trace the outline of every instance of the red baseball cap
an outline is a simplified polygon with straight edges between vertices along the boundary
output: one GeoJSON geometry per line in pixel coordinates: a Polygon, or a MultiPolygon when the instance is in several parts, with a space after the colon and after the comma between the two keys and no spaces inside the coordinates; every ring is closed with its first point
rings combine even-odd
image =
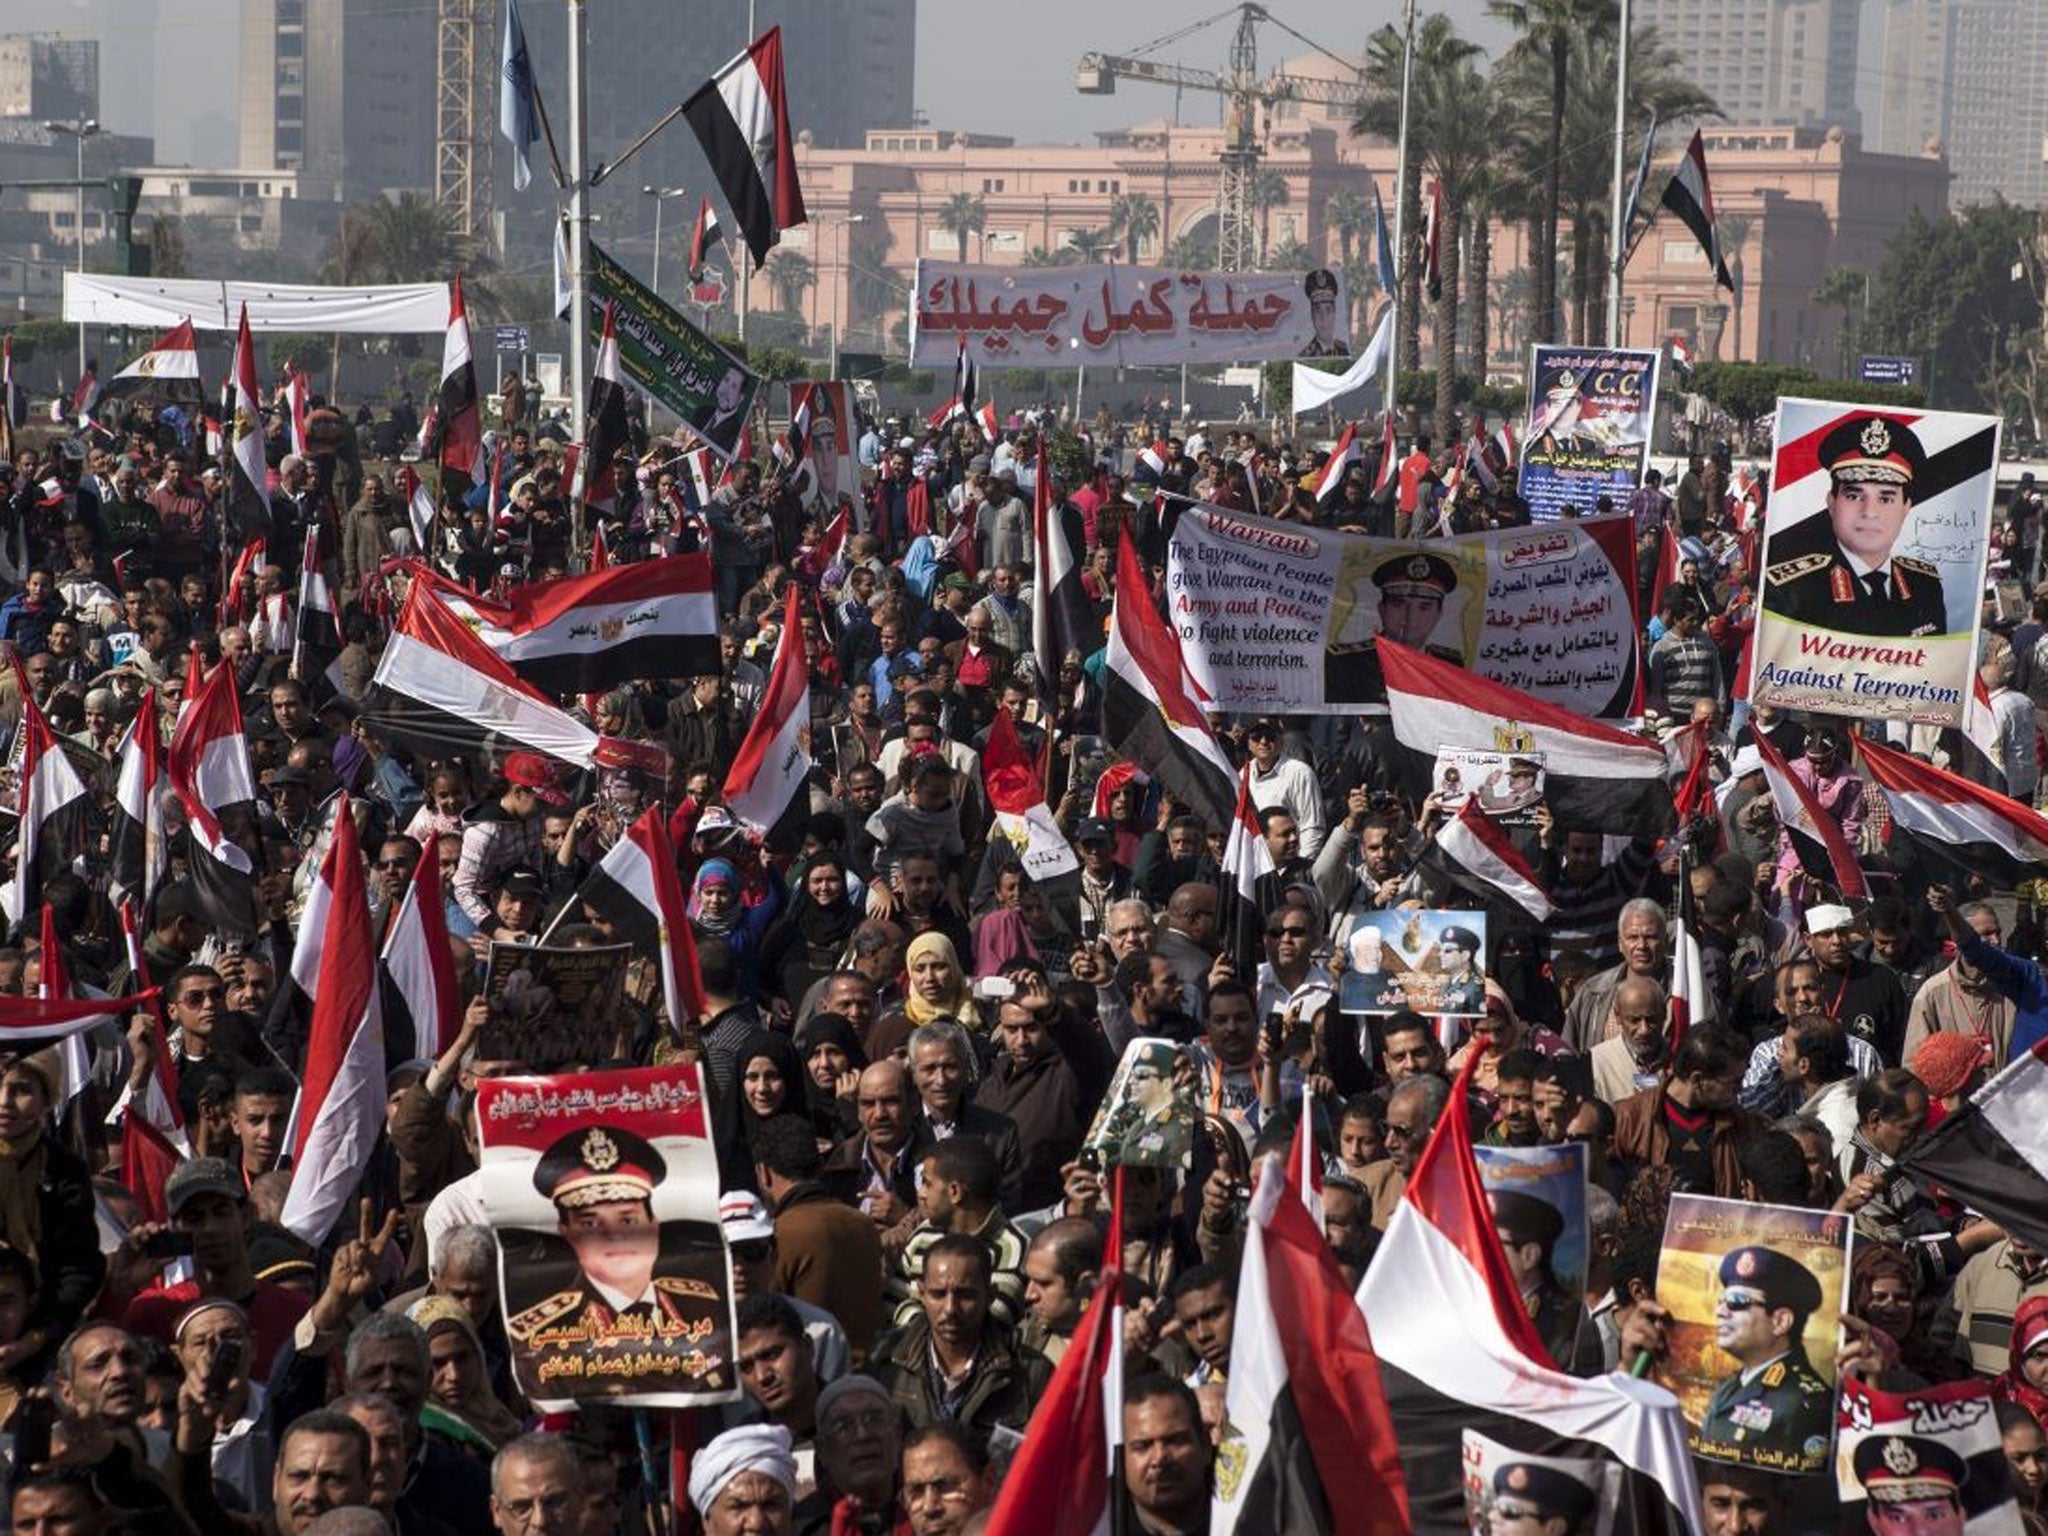
{"type": "Polygon", "coordinates": [[[557,774],[553,763],[541,754],[521,751],[510,754],[503,765],[504,776],[509,783],[531,789],[545,802],[560,806],[568,803],[569,797],[557,785],[557,774]]]}

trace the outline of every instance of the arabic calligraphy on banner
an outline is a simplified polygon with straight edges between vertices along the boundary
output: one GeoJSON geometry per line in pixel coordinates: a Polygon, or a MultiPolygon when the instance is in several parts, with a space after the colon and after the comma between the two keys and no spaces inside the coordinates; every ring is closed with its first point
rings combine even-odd
{"type": "Polygon", "coordinates": [[[917,268],[911,358],[913,366],[942,367],[954,362],[962,337],[976,360],[992,366],[1039,367],[1084,364],[1145,364],[1348,356],[1344,278],[1334,269],[1318,268],[1306,273],[1207,273],[1110,264],[1039,269],[921,261],[917,268]]]}
{"type": "Polygon", "coordinates": [[[1419,541],[1344,534],[1199,506],[1188,509],[1175,525],[1168,552],[1168,616],[1178,631],[1190,671],[1218,713],[1383,713],[1386,693],[1376,645],[1381,634],[1588,717],[1619,719],[1636,712],[1638,630],[1632,596],[1632,524],[1626,516],[1419,541]]]}
{"type": "Polygon", "coordinates": [[[1537,521],[1557,519],[1568,505],[1590,515],[1602,495],[1611,495],[1618,510],[1639,483],[1646,462],[1654,419],[1660,355],[1653,351],[1537,346],[1532,351],[1529,398],[1517,488],[1537,521]]]}

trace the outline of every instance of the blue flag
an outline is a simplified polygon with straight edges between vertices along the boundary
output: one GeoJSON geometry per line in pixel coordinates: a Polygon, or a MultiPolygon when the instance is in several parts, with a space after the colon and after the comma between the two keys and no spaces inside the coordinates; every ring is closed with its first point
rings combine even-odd
{"type": "Polygon", "coordinates": [[[1377,248],[1378,280],[1383,290],[1391,295],[1397,290],[1397,266],[1388,229],[1383,203],[1375,180],[1373,185],[1375,228],[1375,237],[1377,248]]]}
{"type": "Polygon", "coordinates": [[[501,65],[500,130],[513,149],[515,190],[528,188],[532,178],[528,149],[539,137],[535,84],[529,51],[515,0],[507,0],[501,65]]]}

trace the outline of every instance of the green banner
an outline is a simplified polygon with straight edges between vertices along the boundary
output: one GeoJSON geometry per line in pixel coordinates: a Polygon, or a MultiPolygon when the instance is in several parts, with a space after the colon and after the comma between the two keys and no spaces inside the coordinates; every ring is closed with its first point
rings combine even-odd
{"type": "Polygon", "coordinates": [[[628,379],[666,406],[721,456],[729,460],[764,383],[742,362],[650,291],[593,242],[590,246],[589,337],[593,358],[601,339],[604,301],[612,300],[621,367],[628,379]]]}

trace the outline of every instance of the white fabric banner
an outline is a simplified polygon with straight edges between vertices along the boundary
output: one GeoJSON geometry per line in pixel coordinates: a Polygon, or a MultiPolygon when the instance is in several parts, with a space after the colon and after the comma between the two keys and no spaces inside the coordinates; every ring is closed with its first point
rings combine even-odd
{"type": "Polygon", "coordinates": [[[1297,415],[1317,409],[1342,396],[1380,379],[1393,333],[1395,307],[1390,304],[1385,308],[1365,351],[1348,369],[1340,373],[1329,373],[1297,362],[1292,365],[1292,414],[1297,415]]]}
{"type": "Polygon", "coordinates": [[[63,318],[67,322],[168,330],[187,318],[200,331],[235,331],[245,302],[252,332],[389,333],[443,333],[449,322],[450,290],[446,282],[349,288],[193,279],[135,278],[65,272],[63,318]]]}

